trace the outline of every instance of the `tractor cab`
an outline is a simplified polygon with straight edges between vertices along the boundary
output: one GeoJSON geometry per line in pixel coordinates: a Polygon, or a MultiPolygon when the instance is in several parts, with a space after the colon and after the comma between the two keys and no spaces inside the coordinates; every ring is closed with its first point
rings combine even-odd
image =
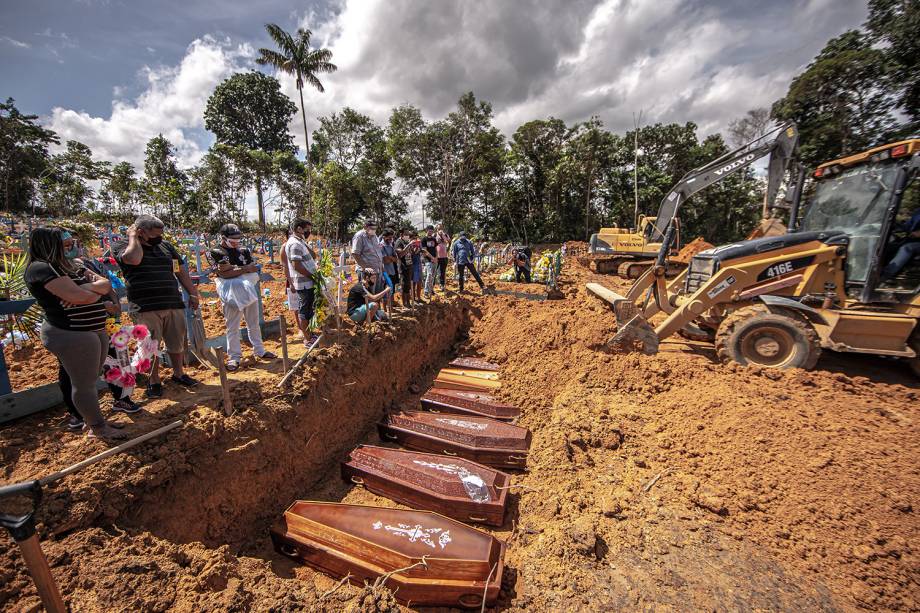
{"type": "Polygon", "coordinates": [[[879,302],[910,302],[920,289],[920,259],[914,258],[894,276],[884,278],[883,271],[896,255],[900,247],[907,241],[920,241],[920,237],[907,236],[901,227],[920,206],[916,177],[920,168],[920,139],[912,139],[875,148],[862,153],[822,164],[814,173],[814,190],[796,232],[809,233],[819,232],[831,236],[839,237],[846,249],[846,294],[862,303],[879,302]]]}

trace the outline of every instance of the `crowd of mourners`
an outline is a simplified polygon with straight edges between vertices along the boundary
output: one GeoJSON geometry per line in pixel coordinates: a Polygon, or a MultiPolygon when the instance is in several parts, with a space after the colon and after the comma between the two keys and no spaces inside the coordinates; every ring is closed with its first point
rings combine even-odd
{"type": "MultiPolygon", "coordinates": [[[[144,326],[158,346],[164,346],[171,370],[167,383],[193,389],[199,383],[183,370],[188,343],[186,304],[193,313],[199,309],[200,294],[179,250],[164,239],[165,224],[153,215],[140,215],[124,233],[124,239],[111,243],[108,255],[121,271],[127,300],[122,302],[112,283],[117,277],[105,271],[94,257],[83,257],[74,236],[66,228],[40,227],[31,231],[25,283],[45,314],[39,331],[42,344],[58,359],[60,387],[69,413],[67,427],[103,439],[125,439],[122,427],[102,414],[97,386],[108,356],[115,356],[106,323],[120,320],[124,308],[137,326],[144,326]]],[[[468,273],[485,293],[489,292],[476,266],[478,250],[463,231],[453,240],[441,226],[428,225],[422,235],[410,227],[385,227],[379,235],[376,222],[368,219],[349,245],[358,279],[348,292],[344,311],[358,325],[387,319],[392,312],[432,300],[436,292],[446,293],[448,264],[453,259],[459,293],[465,293],[468,273]]],[[[244,319],[255,358],[274,361],[278,356],[265,349],[261,336],[258,287],[259,268],[250,249],[242,245],[243,235],[238,225],[226,224],[219,230],[219,243],[207,253],[226,323],[227,370],[239,370],[242,359],[240,324],[244,319]]],[[[311,329],[316,299],[315,277],[319,258],[308,240],[313,226],[306,219],[294,219],[280,253],[290,308],[296,313],[300,337],[308,347],[316,340],[311,329]]],[[[131,390],[109,382],[113,412],[135,413],[142,408],[131,399],[131,390]]],[[[147,377],[145,397],[161,398],[164,384],[158,359],[154,358],[147,377]]]]}

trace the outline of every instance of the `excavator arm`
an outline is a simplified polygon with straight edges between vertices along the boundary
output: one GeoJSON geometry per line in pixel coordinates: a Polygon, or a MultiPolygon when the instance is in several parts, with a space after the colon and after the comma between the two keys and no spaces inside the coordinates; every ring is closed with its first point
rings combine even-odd
{"type": "Polygon", "coordinates": [[[772,203],[775,198],[796,149],[798,141],[798,131],[794,123],[786,123],[741,147],[687,173],[669,192],[660,205],[656,222],[649,237],[649,242],[663,241],[659,256],[662,265],[671,248],[676,227],[675,220],[680,206],[693,195],[747,167],[765,156],[769,155],[767,195],[767,202],[772,203]]]}

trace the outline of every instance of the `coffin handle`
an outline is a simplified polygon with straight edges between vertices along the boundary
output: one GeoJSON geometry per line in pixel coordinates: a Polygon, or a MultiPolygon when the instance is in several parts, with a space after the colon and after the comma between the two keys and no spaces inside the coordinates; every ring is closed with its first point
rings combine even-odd
{"type": "Polygon", "coordinates": [[[482,595],[476,594],[464,594],[457,599],[460,605],[467,608],[476,607],[480,606],[482,602],[482,595]]]}
{"type": "Polygon", "coordinates": [[[509,456],[509,459],[518,460],[526,460],[527,458],[527,456],[518,456],[513,455],[509,456]]]}
{"type": "Polygon", "coordinates": [[[397,440],[398,437],[388,432],[384,432],[383,435],[384,437],[389,439],[392,440],[397,440]]]}
{"type": "Polygon", "coordinates": [[[469,516],[468,519],[472,521],[479,522],[483,522],[487,521],[487,518],[483,517],[469,516]]]}
{"type": "Polygon", "coordinates": [[[443,454],[451,456],[457,456],[457,453],[452,452],[445,450],[443,450],[443,454]]]}
{"type": "Polygon", "coordinates": [[[286,543],[282,543],[279,548],[282,554],[286,555],[290,557],[297,557],[298,553],[297,548],[293,546],[286,543]]]}
{"type": "Polygon", "coordinates": [[[352,482],[359,485],[364,485],[364,480],[359,477],[355,476],[351,476],[350,478],[351,482],[352,482]]]}

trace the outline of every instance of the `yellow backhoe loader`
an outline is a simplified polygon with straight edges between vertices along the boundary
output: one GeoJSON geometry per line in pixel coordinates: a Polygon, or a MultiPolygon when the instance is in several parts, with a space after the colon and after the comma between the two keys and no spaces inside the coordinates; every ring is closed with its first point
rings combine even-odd
{"type": "Polygon", "coordinates": [[[920,207],[916,177],[920,172],[920,139],[911,139],[882,146],[820,165],[814,173],[813,192],[797,224],[805,172],[799,167],[793,191],[789,233],[722,246],[694,255],[687,270],[669,282],[663,274],[672,230],[668,229],[655,266],[635,282],[626,296],[621,296],[600,285],[590,283],[587,290],[610,304],[617,316],[617,333],[609,344],[615,349],[657,353],[659,342],[677,332],[713,341],[721,359],[778,368],[815,366],[822,349],[904,358],[920,376],[920,258],[907,259],[903,255],[917,252],[913,244],[920,239],[917,212],[920,207]],[[666,318],[653,328],[648,320],[661,312],[666,318]]]}
{"type": "Polygon", "coordinates": [[[680,247],[680,225],[676,210],[692,195],[717,183],[769,155],[767,199],[774,197],[797,147],[798,132],[795,126],[789,122],[728,153],[689,172],[673,187],[662,201],[656,217],[639,216],[636,229],[614,227],[604,228],[590,237],[588,254],[579,258],[581,264],[589,268],[593,262],[596,272],[613,274],[632,279],[637,278],[655,264],[668,228],[674,232],[669,244],[665,270],[666,276],[674,276],[686,267],[686,262],[672,259],[680,247]]]}

